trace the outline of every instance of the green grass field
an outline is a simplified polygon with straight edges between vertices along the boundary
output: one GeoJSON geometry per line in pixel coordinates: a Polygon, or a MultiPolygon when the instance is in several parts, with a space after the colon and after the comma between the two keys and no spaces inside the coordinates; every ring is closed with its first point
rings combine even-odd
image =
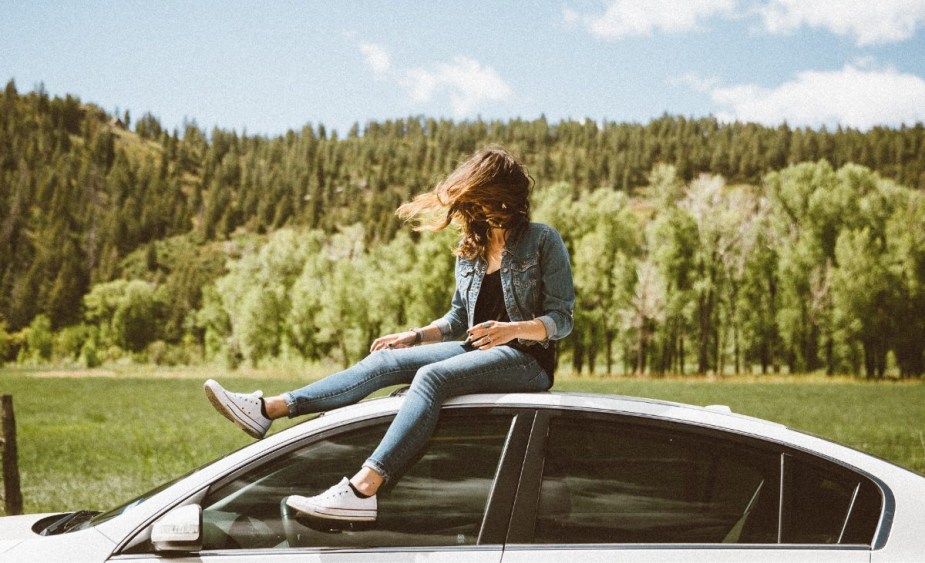
{"type": "MultiPolygon", "coordinates": [[[[206,377],[217,377],[232,390],[262,388],[268,395],[296,388],[320,374],[307,377],[268,371],[236,374],[230,377],[206,370],[171,371],[129,369],[118,371],[73,372],[51,371],[0,370],[0,394],[13,394],[17,425],[20,472],[26,513],[86,508],[103,510],[252,441],[214,412],[202,394],[201,383],[206,377]]],[[[769,419],[859,448],[925,474],[925,383],[865,383],[846,379],[828,380],[816,377],[728,379],[712,381],[691,378],[683,379],[574,378],[557,377],[556,390],[634,395],[695,404],[727,404],[736,412],[769,419]]],[[[277,431],[294,423],[288,421],[274,427],[277,431]]]]}

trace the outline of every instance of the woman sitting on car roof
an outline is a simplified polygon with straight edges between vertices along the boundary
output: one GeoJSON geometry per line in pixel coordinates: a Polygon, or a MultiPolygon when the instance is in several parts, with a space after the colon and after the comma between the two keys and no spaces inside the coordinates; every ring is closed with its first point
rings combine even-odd
{"type": "Polygon", "coordinates": [[[405,220],[426,219],[417,229],[439,231],[454,224],[461,232],[455,271],[456,286],[449,313],[425,326],[376,338],[367,357],[351,367],[302,388],[274,397],[228,392],[212,379],[205,383],[205,393],[217,410],[254,438],[263,438],[274,419],[320,412],[355,403],[383,387],[410,383],[410,388],[399,411],[378,447],[354,476],[313,497],[289,496],[286,502],[292,509],[317,518],[350,521],[375,521],[377,514],[376,492],[384,484],[400,475],[433,434],[441,402],[450,397],[469,393],[541,391],[552,387],[556,358],[555,341],[568,336],[573,326],[574,289],[568,254],[559,233],[550,226],[529,221],[529,196],[532,180],[523,165],[504,149],[488,148],[475,153],[432,190],[401,206],[397,212],[405,220]]]}

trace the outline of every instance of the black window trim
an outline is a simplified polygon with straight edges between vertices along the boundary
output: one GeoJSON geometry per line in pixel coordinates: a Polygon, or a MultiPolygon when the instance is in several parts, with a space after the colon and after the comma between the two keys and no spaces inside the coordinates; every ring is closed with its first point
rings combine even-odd
{"type": "MultiPolygon", "coordinates": [[[[630,412],[616,412],[603,409],[560,407],[538,407],[531,434],[505,546],[524,548],[541,549],[555,546],[532,543],[544,463],[544,448],[552,418],[568,415],[646,425],[655,428],[682,428],[709,437],[730,439],[761,448],[773,447],[779,451],[781,465],[779,478],[783,481],[785,457],[790,455],[816,463],[823,462],[832,464],[870,481],[881,494],[881,513],[871,544],[781,544],[782,500],[778,503],[778,544],[567,544],[571,548],[599,549],[608,546],[631,546],[635,548],[663,548],[671,545],[688,547],[701,546],[705,549],[741,549],[747,546],[764,548],[787,549],[823,546],[827,549],[855,549],[878,550],[886,546],[895,512],[895,498],[891,490],[883,481],[863,470],[826,455],[766,437],[717,426],[630,412]]],[[[854,498],[843,525],[847,525],[853,505],[854,498]]],[[[783,482],[778,493],[784,495],[783,482]]]]}
{"type": "Polygon", "coordinates": [[[476,545],[503,545],[511,516],[529,441],[535,421],[535,411],[531,409],[515,409],[509,433],[502,450],[498,466],[486,504],[486,508],[476,545]]]}
{"type": "Polygon", "coordinates": [[[605,550],[610,551],[695,550],[699,551],[722,550],[801,550],[810,549],[832,551],[857,551],[870,552],[869,546],[853,544],[728,544],[682,543],[674,544],[670,543],[648,544],[643,543],[635,544],[623,543],[617,544],[542,544],[519,543],[505,545],[505,552],[510,551],[576,551],[580,550],[595,551],[605,550]]]}
{"type": "Polygon", "coordinates": [[[513,543],[523,543],[520,538],[533,538],[535,524],[535,518],[545,459],[544,452],[547,433],[551,414],[549,409],[542,409],[535,412],[514,501],[505,541],[505,545],[513,543]]]}
{"type": "Polygon", "coordinates": [[[778,492],[779,496],[778,500],[777,531],[777,545],[787,545],[783,543],[783,524],[785,516],[784,514],[785,494],[786,464],[786,455],[782,453],[779,457],[779,475],[778,492]]]}

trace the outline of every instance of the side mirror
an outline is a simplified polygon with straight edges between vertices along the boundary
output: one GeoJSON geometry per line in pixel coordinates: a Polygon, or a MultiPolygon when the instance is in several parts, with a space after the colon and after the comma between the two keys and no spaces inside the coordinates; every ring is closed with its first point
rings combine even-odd
{"type": "Polygon", "coordinates": [[[151,542],[156,552],[163,553],[190,552],[202,550],[202,507],[196,503],[175,508],[164,515],[153,524],[151,534],[151,542]]]}

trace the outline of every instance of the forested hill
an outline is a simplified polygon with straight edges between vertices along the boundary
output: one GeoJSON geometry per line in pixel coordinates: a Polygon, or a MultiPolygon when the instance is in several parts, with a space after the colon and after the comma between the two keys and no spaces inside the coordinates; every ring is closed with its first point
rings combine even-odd
{"type": "Polygon", "coordinates": [[[643,124],[532,120],[451,122],[420,117],[355,126],[343,138],[317,124],[270,138],[216,129],[206,133],[194,124],[169,132],[153,117],[114,116],[72,97],[52,98],[42,91],[20,94],[11,80],[0,98],[0,325],[9,335],[43,318],[54,332],[89,320],[85,297],[95,285],[119,279],[148,279],[166,286],[171,302],[160,337],[169,343],[204,336],[191,328],[188,314],[202,306],[202,288],[223,274],[230,250],[225,242],[244,233],[267,234],[288,226],[331,233],[346,225],[362,225],[364,243],[371,246],[392,241],[401,227],[393,211],[403,200],[430,187],[466,154],[487,143],[500,143],[523,157],[537,184],[538,193],[557,182],[568,183],[575,197],[602,189],[636,198],[646,194],[654,165],[670,164],[684,183],[706,172],[724,177],[728,183],[761,186],[764,175],[796,163],[826,160],[836,169],[847,163],[861,164],[909,188],[925,190],[925,128],[921,123],[912,128],[832,131],[718,122],[714,118],[692,119],[668,116],[643,124]]]}

